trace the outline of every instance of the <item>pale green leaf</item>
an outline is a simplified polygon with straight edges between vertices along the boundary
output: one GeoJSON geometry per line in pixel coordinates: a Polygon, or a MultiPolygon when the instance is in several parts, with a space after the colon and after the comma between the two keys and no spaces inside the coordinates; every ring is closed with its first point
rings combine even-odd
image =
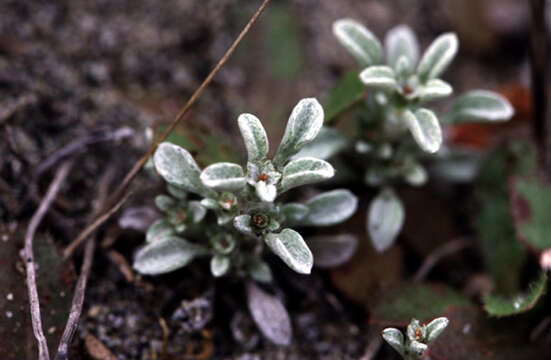
{"type": "Polygon", "coordinates": [[[382,66],[371,66],[367,68],[360,73],[360,79],[364,85],[365,85],[369,88],[391,92],[397,89],[398,85],[396,80],[396,76],[393,69],[387,66],[382,66]]]}
{"type": "Polygon", "coordinates": [[[449,320],[445,317],[440,317],[433,320],[428,324],[426,325],[426,329],[427,333],[426,336],[426,342],[429,343],[435,340],[445,329],[448,325],[449,324],[449,320]]]}
{"type": "Polygon", "coordinates": [[[265,131],[259,119],[255,116],[251,114],[241,114],[238,119],[238,125],[246,147],[248,155],[248,161],[253,162],[259,161],[265,158],[269,149],[268,139],[265,131]]]}
{"type": "Polygon", "coordinates": [[[141,274],[154,275],[170,272],[185,266],[191,262],[196,256],[204,253],[204,249],[181,238],[175,236],[171,236],[148,244],[137,252],[135,258],[133,267],[141,274]]]}
{"type": "Polygon", "coordinates": [[[262,201],[267,202],[273,202],[275,199],[277,195],[277,190],[275,185],[268,184],[264,181],[258,181],[255,185],[256,194],[262,201]]]}
{"type": "Polygon", "coordinates": [[[284,306],[278,298],[265,292],[252,281],[247,284],[247,297],[248,307],[254,321],[264,336],[276,345],[287,346],[291,343],[292,333],[291,322],[288,314],[284,306]]]}
{"type": "Polygon", "coordinates": [[[483,122],[491,122],[508,121],[514,114],[514,109],[507,99],[501,95],[491,91],[483,90],[474,90],[466,93],[457,98],[450,109],[445,118],[447,123],[483,122]]]}
{"type": "Polygon", "coordinates": [[[280,213],[284,218],[285,223],[289,225],[290,224],[296,224],[301,222],[305,218],[309,211],[308,207],[302,204],[298,203],[288,203],[283,205],[282,205],[280,209],[280,213]]]}
{"type": "Polygon", "coordinates": [[[282,179],[280,184],[282,193],[292,188],[306,184],[316,183],[330,178],[334,176],[334,168],[326,161],[310,157],[291,160],[284,168],[282,172],[282,179]]]}
{"type": "Polygon", "coordinates": [[[400,354],[404,356],[404,337],[401,331],[397,329],[393,328],[387,328],[382,331],[382,336],[385,341],[400,354]]]}
{"type": "Polygon", "coordinates": [[[382,56],[382,47],[380,42],[373,33],[372,33],[363,25],[352,19],[339,19],[333,25],[333,33],[341,44],[347,49],[360,65],[364,67],[380,63],[382,56]]]}
{"type": "Polygon", "coordinates": [[[386,35],[385,40],[386,59],[388,64],[395,69],[397,69],[397,64],[400,57],[405,57],[411,66],[417,63],[419,55],[419,46],[417,38],[414,32],[406,25],[399,25],[390,30],[386,35]]]}
{"type": "Polygon", "coordinates": [[[358,201],[357,197],[348,190],[342,189],[337,189],[320,194],[309,200],[305,205],[309,210],[308,214],[301,222],[302,225],[324,226],[331,226],[343,222],[352,216],[357,209],[358,201]]]}
{"type": "Polygon", "coordinates": [[[408,354],[415,356],[416,359],[421,359],[423,356],[428,347],[427,345],[418,341],[411,341],[408,345],[407,350],[406,350],[408,354]]]}
{"type": "Polygon", "coordinates": [[[413,186],[421,186],[425,184],[428,180],[428,176],[427,172],[422,165],[418,163],[415,163],[408,167],[404,175],[404,179],[405,179],[407,183],[413,186]]]}
{"type": "Polygon", "coordinates": [[[313,263],[313,256],[310,250],[299,233],[291,229],[283,229],[280,234],[272,233],[267,234],[264,240],[270,249],[284,261],[290,268],[299,273],[306,274],[310,274],[313,263]]]}
{"type": "Polygon", "coordinates": [[[295,154],[305,145],[313,140],[318,134],[323,124],[324,118],[324,110],[315,98],[308,98],[300,100],[294,108],[289,118],[284,135],[274,159],[274,164],[279,168],[283,166],[287,161],[291,157],[295,154]]]}
{"type": "Polygon", "coordinates": [[[450,96],[453,92],[453,88],[449,84],[444,81],[440,79],[431,79],[424,85],[419,88],[418,92],[419,100],[423,102],[427,101],[434,100],[450,96]]]}
{"type": "Polygon", "coordinates": [[[211,272],[214,277],[220,277],[224,275],[229,271],[230,265],[230,258],[226,256],[217,254],[211,258],[210,266],[211,272]]]}
{"type": "Polygon", "coordinates": [[[312,252],[314,257],[314,264],[321,268],[331,268],[339,266],[347,262],[354,254],[358,245],[358,240],[354,235],[348,234],[340,234],[338,235],[323,235],[311,237],[306,240],[308,246],[312,252]]]}
{"type": "Polygon", "coordinates": [[[434,153],[438,151],[442,143],[442,132],[437,116],[430,110],[421,108],[414,113],[408,110],[404,112],[404,119],[416,143],[425,151],[430,153],[434,153]]]}
{"type": "Polygon", "coordinates": [[[257,281],[263,283],[270,283],[272,280],[272,273],[268,264],[260,259],[254,258],[249,266],[249,273],[252,278],[257,281]]]}
{"type": "Polygon", "coordinates": [[[176,145],[166,142],[160,144],[155,153],[153,159],[156,170],[169,184],[175,185],[187,191],[195,193],[204,196],[212,196],[214,192],[204,186],[200,179],[201,170],[191,155],[188,151],[176,145]]]}
{"type": "Polygon", "coordinates": [[[203,220],[206,215],[207,211],[207,209],[202,205],[200,201],[190,201],[188,207],[188,211],[191,215],[192,221],[193,223],[197,223],[203,220]]]}
{"type": "Polygon", "coordinates": [[[417,72],[421,81],[424,82],[437,77],[444,72],[455,56],[459,45],[457,35],[453,33],[446,33],[437,37],[425,52],[418,66],[417,72]]]}
{"type": "Polygon", "coordinates": [[[164,212],[166,212],[177,205],[176,201],[172,198],[166,195],[159,195],[155,197],[155,203],[158,209],[164,212]]]}
{"type": "Polygon", "coordinates": [[[155,242],[161,240],[166,237],[176,235],[176,233],[173,227],[167,219],[160,219],[155,222],[151,225],[147,231],[146,236],[146,242],[149,243],[155,242]]]}
{"type": "Polygon", "coordinates": [[[236,229],[240,232],[245,234],[252,235],[254,234],[251,225],[251,216],[249,215],[239,215],[233,219],[233,224],[235,228],[236,229]]]}
{"type": "Polygon", "coordinates": [[[368,231],[372,243],[377,251],[382,252],[390,247],[399,233],[403,225],[405,217],[405,212],[401,201],[392,190],[386,189],[377,195],[375,199],[371,202],[368,213],[368,231]]]}
{"type": "Polygon", "coordinates": [[[221,191],[237,191],[245,187],[246,181],[242,167],[240,165],[232,163],[215,163],[204,169],[200,176],[200,178],[204,185],[210,188],[221,191]]]}

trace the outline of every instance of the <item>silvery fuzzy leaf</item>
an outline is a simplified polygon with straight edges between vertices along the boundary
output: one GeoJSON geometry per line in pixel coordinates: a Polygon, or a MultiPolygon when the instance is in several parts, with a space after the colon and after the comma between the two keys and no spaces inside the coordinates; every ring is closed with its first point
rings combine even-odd
{"type": "Polygon", "coordinates": [[[421,164],[415,163],[407,169],[404,175],[404,179],[405,179],[407,183],[413,186],[420,186],[424,185],[427,181],[428,177],[427,171],[425,169],[421,164]]]}
{"type": "Polygon", "coordinates": [[[232,163],[215,163],[204,169],[200,176],[200,178],[204,185],[210,188],[221,191],[237,191],[245,187],[246,181],[242,167],[240,165],[232,163]]]}
{"type": "Polygon", "coordinates": [[[263,283],[270,283],[272,280],[272,273],[270,268],[268,264],[260,259],[254,258],[251,262],[249,266],[249,273],[252,278],[257,281],[263,283]]]}
{"type": "Polygon", "coordinates": [[[191,262],[196,256],[204,254],[206,250],[205,249],[182,238],[171,236],[148,244],[137,252],[135,258],[133,266],[140,274],[155,275],[170,272],[185,266],[191,262]]]}
{"type": "Polygon", "coordinates": [[[281,215],[285,218],[284,222],[289,225],[300,223],[304,219],[308,213],[310,211],[308,207],[302,204],[298,203],[288,203],[281,206],[280,211],[281,215]]]}
{"type": "Polygon", "coordinates": [[[200,201],[200,204],[204,207],[210,210],[217,210],[219,207],[219,205],[217,201],[213,199],[209,198],[205,198],[200,201]]]}
{"type": "Polygon", "coordinates": [[[188,151],[176,145],[166,142],[159,145],[154,155],[153,159],[156,170],[167,182],[189,192],[191,192],[208,197],[216,194],[212,191],[204,186],[200,179],[200,174],[201,170],[191,155],[188,151]]]}
{"type": "Polygon", "coordinates": [[[367,142],[362,140],[360,140],[356,142],[355,147],[355,151],[358,153],[362,154],[366,154],[372,151],[373,150],[373,146],[367,142]]]}
{"type": "Polygon", "coordinates": [[[265,131],[259,119],[255,116],[251,114],[241,114],[238,119],[238,123],[241,134],[244,140],[248,155],[248,161],[253,162],[259,161],[265,158],[269,149],[268,139],[265,131]]]}
{"type": "Polygon", "coordinates": [[[408,345],[408,349],[405,351],[409,354],[414,356],[419,359],[421,359],[428,347],[426,344],[416,341],[411,341],[408,345]]]}
{"type": "Polygon", "coordinates": [[[382,331],[382,336],[385,341],[400,354],[403,356],[404,354],[404,337],[401,331],[395,328],[387,328],[382,331]]]}
{"type": "Polygon", "coordinates": [[[367,185],[375,187],[382,185],[386,177],[382,169],[378,168],[374,168],[372,167],[367,170],[364,177],[364,180],[367,185]]]}
{"type": "Polygon", "coordinates": [[[247,299],[249,310],[256,324],[264,336],[276,345],[287,346],[291,343],[292,333],[291,322],[288,314],[284,306],[278,298],[267,293],[258,287],[255,283],[251,281],[247,283],[247,299]]]}
{"type": "Polygon", "coordinates": [[[249,215],[238,215],[240,216],[236,216],[233,220],[233,224],[236,230],[237,230],[242,233],[249,235],[254,235],[254,233],[250,224],[251,222],[251,216],[249,215]]]}
{"type": "Polygon", "coordinates": [[[296,154],[291,158],[294,159],[305,157],[313,157],[324,160],[327,160],[341,151],[348,145],[348,139],[334,128],[323,126],[318,135],[313,141],[307,144],[296,154]]]}
{"type": "Polygon", "coordinates": [[[393,69],[387,66],[371,66],[363,70],[360,74],[360,79],[364,85],[365,85],[369,88],[391,92],[397,89],[398,85],[396,80],[396,76],[393,69]]]}
{"type": "Polygon", "coordinates": [[[327,235],[315,236],[307,239],[306,241],[314,257],[314,265],[323,268],[331,268],[339,266],[347,262],[354,254],[358,244],[358,240],[354,235],[348,234],[342,234],[338,235],[327,235]]]}
{"type": "Polygon", "coordinates": [[[299,233],[291,229],[285,229],[278,233],[270,233],[266,235],[264,239],[269,248],[285,262],[290,268],[299,273],[304,274],[310,274],[313,263],[313,256],[310,250],[299,233]]]}
{"type": "Polygon", "coordinates": [[[270,232],[274,232],[280,229],[280,223],[277,221],[271,218],[267,228],[270,232]]]}
{"type": "Polygon", "coordinates": [[[409,26],[405,25],[399,25],[390,30],[386,35],[385,39],[386,59],[388,64],[395,69],[397,69],[397,64],[400,57],[404,57],[409,63],[412,66],[417,63],[419,55],[419,44],[416,36],[409,26]]]}
{"type": "Polygon", "coordinates": [[[230,258],[226,256],[222,255],[216,255],[211,258],[210,266],[211,272],[214,277],[220,277],[226,274],[228,271],[230,267],[230,258]]]}
{"type": "Polygon", "coordinates": [[[445,329],[448,325],[449,324],[449,320],[445,317],[440,317],[431,321],[426,327],[427,332],[426,336],[426,340],[427,344],[435,340],[445,329]]]}
{"type": "Polygon", "coordinates": [[[437,77],[444,72],[455,56],[458,49],[458,39],[456,34],[452,33],[446,33],[437,37],[425,52],[418,66],[417,71],[419,77],[422,82],[424,82],[437,77]]]}
{"type": "Polygon", "coordinates": [[[377,195],[375,199],[371,202],[368,213],[368,231],[372,244],[378,252],[382,252],[389,248],[393,243],[396,237],[402,228],[405,216],[405,212],[402,203],[392,190],[386,189],[377,195]]]}
{"type": "Polygon", "coordinates": [[[394,66],[397,81],[402,83],[406,82],[413,71],[413,65],[410,61],[406,56],[400,56],[397,61],[395,67],[394,66]]]}
{"type": "Polygon", "coordinates": [[[274,163],[279,169],[286,163],[288,159],[298,152],[302,147],[316,138],[323,124],[324,118],[324,111],[322,107],[315,98],[307,98],[301,100],[294,108],[289,118],[284,135],[274,159],[274,163]]]}
{"type": "Polygon", "coordinates": [[[255,190],[256,195],[260,198],[261,201],[268,202],[273,202],[275,199],[277,195],[277,190],[275,185],[269,185],[264,181],[258,181],[255,185],[255,190]]]}
{"type": "Polygon", "coordinates": [[[514,109],[507,99],[501,95],[491,91],[481,90],[474,90],[468,92],[457,98],[446,116],[447,123],[482,122],[493,122],[509,120],[514,114],[514,109]]]}
{"type": "Polygon", "coordinates": [[[442,143],[442,133],[438,119],[432,111],[427,109],[421,108],[414,113],[409,110],[405,111],[403,117],[416,143],[425,151],[430,153],[434,153],[438,151],[442,143]]]}
{"type": "Polygon", "coordinates": [[[341,44],[347,49],[360,65],[364,67],[380,63],[382,56],[382,47],[380,42],[375,35],[368,30],[365,26],[352,19],[340,19],[333,24],[333,33],[341,44]]]}
{"type": "Polygon", "coordinates": [[[330,178],[334,176],[334,169],[328,162],[319,159],[308,157],[310,158],[302,158],[290,161],[284,168],[282,172],[282,179],[280,184],[282,193],[292,188],[306,184],[319,182],[330,178]]]}
{"type": "Polygon", "coordinates": [[[444,81],[440,79],[431,79],[423,86],[418,89],[418,94],[419,100],[423,102],[442,98],[447,97],[453,93],[453,88],[449,84],[444,81]]]}
{"type": "Polygon", "coordinates": [[[225,225],[231,222],[237,214],[237,213],[233,211],[227,212],[223,211],[219,211],[216,215],[217,215],[217,223],[220,227],[221,226],[225,225]]]}
{"type": "Polygon", "coordinates": [[[149,243],[155,242],[176,234],[175,230],[172,226],[167,219],[160,219],[154,223],[150,226],[146,233],[146,242],[149,243]]]}
{"type": "Polygon", "coordinates": [[[209,240],[212,246],[216,252],[223,255],[227,255],[231,253],[235,248],[236,242],[234,238],[231,234],[227,233],[219,233],[213,237],[209,240]]]}
{"type": "Polygon", "coordinates": [[[167,186],[167,190],[171,195],[177,199],[181,200],[185,200],[187,198],[188,194],[185,190],[178,187],[172,184],[168,184],[167,186]]]}
{"type": "Polygon", "coordinates": [[[348,190],[342,189],[338,189],[319,194],[304,204],[309,210],[307,216],[301,221],[301,225],[326,226],[331,226],[343,222],[353,215],[357,208],[358,202],[357,197],[348,190]]]}
{"type": "Polygon", "coordinates": [[[420,321],[416,319],[412,319],[406,330],[407,335],[410,340],[413,341],[417,339],[417,331],[419,330],[421,333],[420,339],[424,338],[423,330],[424,330],[420,321]]]}
{"type": "Polygon", "coordinates": [[[192,217],[192,222],[197,223],[203,220],[206,215],[207,211],[207,209],[202,205],[200,201],[190,201],[188,207],[188,211],[191,213],[192,217]]]}

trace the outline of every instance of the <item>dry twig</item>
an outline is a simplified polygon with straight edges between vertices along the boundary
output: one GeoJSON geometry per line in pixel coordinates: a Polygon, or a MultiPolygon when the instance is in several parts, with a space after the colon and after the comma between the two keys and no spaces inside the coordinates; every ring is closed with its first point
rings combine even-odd
{"type": "Polygon", "coordinates": [[[451,255],[468,247],[471,246],[471,242],[466,239],[462,238],[458,238],[450,241],[442,245],[431,252],[425,259],[423,263],[414,276],[413,279],[414,282],[419,282],[425,279],[425,278],[435,265],[444,257],[451,255]]]}
{"type": "Polygon", "coordinates": [[[41,221],[48,210],[60,189],[62,184],[66,178],[72,166],[72,162],[66,162],[57,170],[54,179],[50,185],[46,194],[41,202],[39,207],[31,219],[25,236],[24,257],[24,261],[26,265],[26,278],[28,290],[32,324],[34,335],[38,342],[39,354],[39,360],[49,360],[50,358],[46,339],[43,331],[36,280],[36,275],[33,248],[33,242],[36,231],[41,221]]]}
{"type": "MultiPolygon", "coordinates": [[[[180,121],[210,83],[214,77],[227,61],[266,7],[271,0],[264,0],[260,6],[243,29],[239,35],[214,68],[180,111],[168,127],[151,146],[145,155],[137,161],[110,197],[105,208],[102,212],[102,217],[107,216],[102,222],[95,221],[86,227],[76,239],[87,238],[91,233],[114,213],[113,209],[122,205],[130,195],[126,194],[120,201],[116,202],[124,193],[130,184],[148,160],[153,154],[160,143],[163,142],[170,133],[180,121]]],[[[70,257],[75,248],[70,249],[66,249],[65,258],[70,257]]],[[[78,243],[73,247],[78,247],[83,240],[78,243]]]]}

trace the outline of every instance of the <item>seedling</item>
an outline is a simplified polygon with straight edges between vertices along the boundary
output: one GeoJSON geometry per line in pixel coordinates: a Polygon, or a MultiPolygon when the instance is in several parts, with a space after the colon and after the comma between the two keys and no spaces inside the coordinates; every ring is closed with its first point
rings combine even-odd
{"type": "Polygon", "coordinates": [[[407,328],[406,336],[399,330],[395,328],[387,328],[383,330],[382,335],[383,339],[399,353],[404,360],[413,360],[422,359],[422,358],[430,343],[436,339],[445,329],[448,325],[449,321],[446,317],[441,317],[433,320],[429,323],[425,325],[420,323],[417,319],[412,319],[407,328]]]}
{"type": "Polygon", "coordinates": [[[401,230],[405,217],[404,206],[392,187],[404,182],[413,186],[420,186],[426,183],[429,175],[422,163],[438,152],[439,158],[445,158],[449,150],[443,147],[443,125],[471,122],[494,122],[509,120],[514,112],[508,101],[499,94],[483,90],[470,91],[456,99],[447,112],[439,116],[428,105],[432,101],[449,97],[453,91],[452,86],[440,78],[452,61],[458,51],[458,38],[453,32],[438,36],[421,56],[417,39],[412,30],[403,24],[387,32],[383,46],[376,36],[360,23],[349,19],[335,21],[333,28],[336,38],[350,53],[363,69],[359,74],[344,79],[331,96],[327,108],[332,117],[331,122],[343,111],[354,104],[357,111],[357,132],[353,139],[348,139],[333,129],[323,131],[330,135],[308,146],[313,148],[328,150],[322,153],[327,158],[347,148],[346,141],[353,146],[353,155],[363,167],[363,178],[366,185],[380,189],[369,208],[367,218],[367,229],[374,246],[378,251],[383,251],[390,247],[401,230]]]}
{"type": "Polygon", "coordinates": [[[290,227],[335,225],[349,218],[356,211],[357,199],[350,191],[341,189],[321,193],[305,203],[283,203],[278,201],[279,196],[299,186],[320,182],[333,177],[335,171],[328,162],[314,157],[296,157],[298,151],[318,135],[324,120],[324,110],[316,99],[303,99],[294,108],[288,122],[283,138],[273,159],[268,158],[269,145],[266,133],[259,119],[251,114],[241,114],[237,121],[247,150],[248,160],[245,166],[227,162],[215,163],[201,170],[189,152],[179,146],[166,142],[160,144],[153,158],[153,165],[158,174],[168,183],[168,195],[158,195],[155,201],[157,206],[164,216],[150,227],[146,235],[146,245],[136,253],[134,267],[139,273],[152,275],[165,273],[184,267],[197,257],[210,257],[210,269],[213,276],[220,277],[230,273],[239,277],[250,278],[260,282],[270,282],[272,278],[271,270],[262,257],[264,248],[268,248],[293,270],[302,274],[310,274],[314,261],[313,255],[302,235],[290,227]]]}

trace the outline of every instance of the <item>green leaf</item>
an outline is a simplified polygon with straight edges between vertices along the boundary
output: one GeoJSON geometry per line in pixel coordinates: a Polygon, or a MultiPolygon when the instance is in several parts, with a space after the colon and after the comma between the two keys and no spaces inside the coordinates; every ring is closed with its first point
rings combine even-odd
{"type": "Polygon", "coordinates": [[[450,305],[461,306],[468,306],[472,304],[469,299],[460,293],[450,287],[442,285],[413,283],[410,282],[397,284],[385,290],[378,300],[377,305],[373,308],[372,317],[372,323],[397,326],[404,326],[409,323],[412,318],[417,318],[424,322],[431,320],[444,314],[450,305]]]}
{"type": "Polygon", "coordinates": [[[337,39],[351,54],[361,66],[366,67],[371,65],[380,63],[382,56],[382,47],[379,40],[366,27],[352,19],[339,19],[333,25],[333,32],[337,39]]]}
{"type": "Polygon", "coordinates": [[[242,189],[246,185],[246,181],[242,167],[240,165],[232,163],[215,163],[204,169],[200,176],[200,178],[204,185],[210,188],[221,191],[237,191],[242,189]]]}
{"type": "Polygon", "coordinates": [[[276,345],[287,346],[290,344],[292,337],[292,331],[290,318],[284,306],[278,298],[267,293],[260,288],[253,282],[247,283],[247,299],[249,310],[256,324],[264,336],[276,345]]]}
{"type": "Polygon", "coordinates": [[[419,100],[422,102],[439,99],[450,96],[453,92],[453,88],[446,82],[440,79],[430,79],[425,85],[420,87],[418,91],[419,100]]]}
{"type": "Polygon", "coordinates": [[[288,203],[281,206],[280,210],[280,214],[284,217],[284,223],[290,225],[299,223],[305,218],[309,211],[308,207],[302,204],[298,203],[288,203]]]}
{"type": "Polygon", "coordinates": [[[177,187],[171,184],[168,184],[167,187],[168,192],[174,197],[177,199],[182,200],[183,200],[187,199],[188,193],[183,189],[177,187]]]}
{"type": "Polygon", "coordinates": [[[176,201],[172,198],[166,195],[159,195],[155,197],[155,203],[158,209],[164,212],[166,212],[177,205],[176,201]]]}
{"type": "Polygon", "coordinates": [[[255,257],[251,262],[249,266],[249,273],[252,278],[256,281],[263,283],[270,283],[272,280],[272,273],[268,264],[265,262],[255,257]]]}
{"type": "Polygon", "coordinates": [[[425,344],[414,340],[415,341],[411,341],[408,345],[408,351],[407,349],[408,354],[415,356],[413,359],[422,359],[423,355],[427,349],[429,347],[425,344]]]}
{"type": "Polygon", "coordinates": [[[536,177],[516,177],[512,183],[511,192],[511,197],[512,213],[515,220],[516,229],[519,239],[526,243],[532,248],[538,250],[544,250],[551,247],[551,186],[543,181],[536,177]]]}
{"type": "Polygon", "coordinates": [[[501,95],[491,91],[483,90],[474,90],[466,93],[457,98],[448,112],[445,117],[446,123],[486,122],[495,122],[506,121],[512,118],[514,114],[514,109],[507,99],[501,95]]]}
{"type": "Polygon", "coordinates": [[[358,244],[358,240],[354,235],[348,234],[340,234],[338,235],[321,235],[308,238],[306,241],[314,256],[314,264],[321,268],[333,268],[341,265],[349,261],[356,251],[358,244]]]}
{"type": "Polygon", "coordinates": [[[133,267],[141,274],[154,275],[170,272],[185,266],[188,264],[198,255],[204,254],[204,249],[195,244],[193,244],[182,238],[172,236],[167,237],[155,242],[150,243],[138,251],[136,254],[133,267]]]}
{"type": "Polygon", "coordinates": [[[292,188],[306,184],[316,183],[330,178],[334,176],[334,169],[327,161],[314,158],[309,157],[292,160],[284,167],[282,173],[282,179],[280,185],[281,191],[284,192],[292,188]]]}
{"type": "Polygon", "coordinates": [[[214,195],[213,191],[204,186],[200,179],[200,174],[201,170],[191,155],[188,151],[176,145],[166,142],[160,144],[155,153],[153,159],[156,170],[169,184],[175,185],[187,191],[192,192],[206,197],[214,195]]]}
{"type": "Polygon", "coordinates": [[[379,193],[371,203],[369,208],[367,224],[368,230],[372,244],[378,252],[382,252],[386,250],[393,244],[403,225],[405,217],[405,212],[402,202],[391,189],[386,189],[379,193]]]}
{"type": "Polygon", "coordinates": [[[326,116],[325,117],[325,122],[330,123],[334,122],[336,117],[348,109],[360,100],[362,99],[366,91],[365,87],[359,78],[359,74],[357,71],[353,71],[346,74],[339,80],[335,88],[331,91],[324,107],[326,116]]]}
{"type": "Polygon", "coordinates": [[[427,343],[429,343],[433,341],[445,330],[449,323],[449,320],[445,317],[440,317],[433,320],[428,324],[426,326],[426,332],[427,330],[426,339],[427,343]]]}
{"type": "Polygon", "coordinates": [[[404,175],[404,178],[407,183],[413,186],[421,186],[425,184],[428,180],[428,176],[427,172],[422,165],[418,163],[415,163],[408,167],[404,175]]]}
{"type": "Polygon", "coordinates": [[[371,66],[367,68],[360,73],[360,79],[364,85],[365,85],[369,88],[390,92],[397,90],[398,86],[395,74],[391,67],[385,66],[377,65],[379,66],[371,66]]]}
{"type": "Polygon", "coordinates": [[[321,128],[321,129],[317,137],[311,142],[306,145],[296,154],[291,159],[296,159],[306,157],[314,157],[318,159],[326,160],[339,153],[348,145],[348,141],[347,137],[338,132],[336,129],[325,126],[321,128]]]}
{"type": "Polygon", "coordinates": [[[299,151],[302,147],[316,138],[323,124],[324,118],[324,113],[323,109],[319,103],[315,98],[307,98],[301,100],[294,108],[289,118],[284,135],[274,159],[274,164],[279,168],[283,166],[287,161],[291,157],[299,151]]]}
{"type": "Polygon", "coordinates": [[[269,145],[266,133],[259,119],[255,116],[251,114],[241,114],[238,119],[238,125],[246,147],[248,155],[248,161],[255,162],[262,160],[266,157],[269,150],[269,145]]]}
{"type": "Polygon", "coordinates": [[[438,151],[442,143],[442,132],[437,116],[430,110],[422,108],[413,113],[409,110],[404,112],[404,119],[416,143],[425,151],[430,153],[434,153],[438,151]]]}
{"type": "Polygon", "coordinates": [[[313,263],[313,256],[310,250],[299,233],[291,229],[283,229],[280,234],[271,233],[267,234],[264,240],[270,249],[284,261],[290,268],[299,273],[306,274],[310,274],[313,263]]]}
{"type": "Polygon", "coordinates": [[[400,330],[393,328],[387,328],[382,331],[382,336],[385,341],[400,354],[403,356],[404,354],[404,347],[405,343],[403,334],[400,330]]]}
{"type": "Polygon", "coordinates": [[[424,82],[437,77],[444,72],[455,56],[458,49],[458,39],[455,33],[446,33],[437,37],[425,52],[418,66],[417,72],[421,81],[424,82]]]}
{"type": "Polygon", "coordinates": [[[386,35],[385,40],[386,58],[387,62],[392,68],[397,69],[397,63],[400,57],[405,57],[411,66],[417,63],[419,55],[419,46],[417,38],[414,32],[406,25],[399,25],[390,30],[386,35]]]}
{"type": "Polygon", "coordinates": [[[352,216],[357,209],[358,201],[357,197],[348,190],[341,189],[325,192],[316,196],[308,201],[305,205],[309,210],[308,214],[301,222],[302,225],[324,226],[331,226],[343,222],[352,216]]]}
{"type": "Polygon", "coordinates": [[[211,258],[210,266],[211,272],[214,277],[220,277],[224,275],[229,271],[230,265],[230,258],[226,256],[218,254],[211,258]]]}
{"type": "Polygon", "coordinates": [[[177,235],[173,227],[167,219],[160,219],[151,225],[147,231],[146,236],[146,243],[152,243],[173,235],[177,235]]]}
{"type": "Polygon", "coordinates": [[[485,310],[492,316],[500,317],[516,315],[528,311],[533,308],[542,297],[546,291],[547,277],[546,273],[542,271],[538,280],[530,284],[528,291],[526,293],[517,295],[511,298],[505,298],[491,294],[487,294],[484,298],[485,310]]]}
{"type": "Polygon", "coordinates": [[[206,215],[207,211],[207,209],[202,205],[200,201],[190,201],[188,205],[188,211],[191,215],[192,221],[193,223],[197,223],[203,220],[206,215]]]}

